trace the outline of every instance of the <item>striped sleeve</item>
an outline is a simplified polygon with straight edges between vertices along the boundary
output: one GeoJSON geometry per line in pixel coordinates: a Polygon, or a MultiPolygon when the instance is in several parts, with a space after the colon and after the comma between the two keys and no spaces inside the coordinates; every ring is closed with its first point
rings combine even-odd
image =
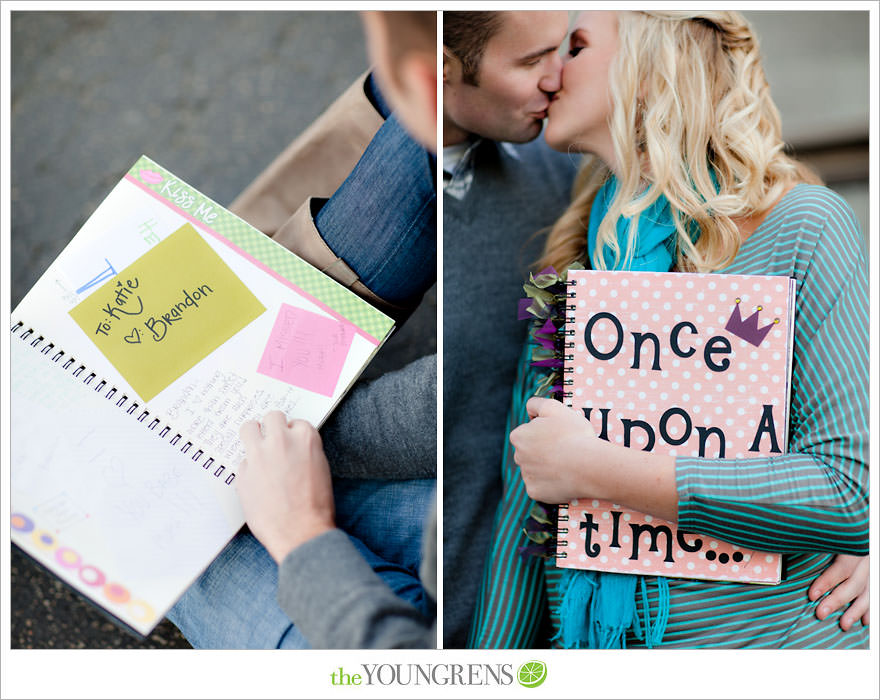
{"type": "Polygon", "coordinates": [[[769,261],[795,258],[792,273],[798,282],[789,451],[786,455],[763,458],[728,460],[677,457],[676,476],[679,501],[679,526],[686,530],[714,536],[743,546],[779,552],[827,552],[863,555],[868,553],[868,395],[869,391],[868,346],[869,297],[866,258],[862,236],[848,204],[825,188],[811,188],[794,215],[790,211],[766,250],[753,250],[741,272],[748,272],[750,261],[759,269],[769,261]]]}

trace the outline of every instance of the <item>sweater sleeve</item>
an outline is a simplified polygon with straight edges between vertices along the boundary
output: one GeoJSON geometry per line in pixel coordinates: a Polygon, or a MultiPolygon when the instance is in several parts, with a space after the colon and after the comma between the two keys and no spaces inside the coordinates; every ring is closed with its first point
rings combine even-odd
{"type": "Polygon", "coordinates": [[[794,274],[798,280],[789,452],[780,456],[731,460],[682,457],[676,458],[676,478],[679,501],[679,526],[688,531],[714,536],[742,546],[778,552],[827,552],[863,555],[868,553],[868,415],[868,348],[869,291],[863,238],[848,207],[830,206],[814,241],[805,236],[798,241],[794,274]]]}
{"type": "MultiPolygon", "coordinates": [[[[370,567],[345,534],[339,529],[329,531],[306,542],[289,553],[280,565],[277,596],[280,606],[314,648],[432,648],[436,646],[436,634],[433,622],[426,619],[410,604],[395,595],[370,567]]],[[[432,550],[424,555],[429,558],[435,554],[432,550]]],[[[429,527],[425,534],[437,532],[429,527]]],[[[430,582],[425,581],[426,588],[431,591],[430,582]]]]}
{"type": "Polygon", "coordinates": [[[371,382],[357,385],[321,429],[323,443],[334,477],[352,478],[401,479],[434,478],[436,474],[436,355],[429,355],[414,361],[399,370],[388,373],[371,382]]]}

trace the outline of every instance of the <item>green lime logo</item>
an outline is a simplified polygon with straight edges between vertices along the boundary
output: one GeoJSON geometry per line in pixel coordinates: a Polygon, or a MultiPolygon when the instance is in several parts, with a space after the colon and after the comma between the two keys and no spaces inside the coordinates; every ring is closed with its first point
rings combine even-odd
{"type": "Polygon", "coordinates": [[[528,661],[519,667],[517,675],[518,682],[524,687],[529,688],[535,688],[541,685],[545,681],[547,674],[547,668],[545,663],[541,661],[528,661]]]}

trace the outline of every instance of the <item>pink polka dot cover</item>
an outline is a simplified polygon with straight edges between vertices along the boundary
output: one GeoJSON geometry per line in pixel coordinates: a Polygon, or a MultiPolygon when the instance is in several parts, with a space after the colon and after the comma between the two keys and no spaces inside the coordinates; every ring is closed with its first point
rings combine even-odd
{"type": "MultiPolygon", "coordinates": [[[[584,412],[600,437],[620,445],[679,456],[741,460],[786,451],[795,289],[794,279],[770,276],[571,270],[565,331],[565,403],[584,412]]],[[[604,501],[587,498],[560,507],[556,566],[628,573],[771,584],[781,581],[781,555],[747,549],[702,534],[679,531],[675,524],[604,501]]]]}

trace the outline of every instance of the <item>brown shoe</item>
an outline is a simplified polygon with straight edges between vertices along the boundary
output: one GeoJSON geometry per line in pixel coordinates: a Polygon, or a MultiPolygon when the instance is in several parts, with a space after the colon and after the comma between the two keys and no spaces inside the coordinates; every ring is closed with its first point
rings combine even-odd
{"type": "Polygon", "coordinates": [[[359,77],[238,196],[228,208],[256,228],[271,236],[292,216],[309,197],[330,197],[349,174],[384,121],[366,96],[364,87],[369,71],[359,77]]]}

